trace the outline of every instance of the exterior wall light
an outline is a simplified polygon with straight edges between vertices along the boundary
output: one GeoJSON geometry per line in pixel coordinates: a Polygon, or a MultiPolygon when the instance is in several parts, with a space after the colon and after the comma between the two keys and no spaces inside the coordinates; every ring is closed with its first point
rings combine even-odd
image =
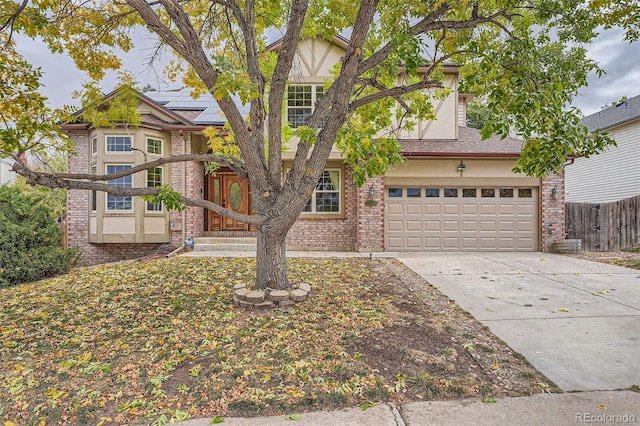
{"type": "Polygon", "coordinates": [[[461,173],[465,171],[466,170],[466,166],[462,160],[461,161],[459,165],[458,164],[457,170],[461,172],[461,173]]]}
{"type": "Polygon", "coordinates": [[[375,196],[375,189],[373,184],[371,184],[368,190],[368,194],[369,198],[374,198],[375,196]]]}
{"type": "Polygon", "coordinates": [[[557,187],[554,186],[551,191],[551,197],[554,199],[556,199],[558,192],[558,191],[557,187]]]}

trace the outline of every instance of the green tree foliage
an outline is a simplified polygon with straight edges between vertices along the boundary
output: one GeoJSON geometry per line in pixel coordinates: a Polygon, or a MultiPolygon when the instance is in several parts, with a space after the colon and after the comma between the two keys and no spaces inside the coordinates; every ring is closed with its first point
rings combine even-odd
{"type": "Polygon", "coordinates": [[[9,286],[32,281],[66,272],[78,259],[78,254],[76,248],[66,249],[62,248],[61,243],[62,233],[49,208],[42,202],[42,198],[22,193],[18,187],[2,185],[0,189],[0,253],[0,287],[9,286]]]}
{"type": "Polygon", "coordinates": [[[489,120],[491,116],[491,112],[486,105],[486,104],[476,98],[467,104],[466,114],[467,120],[467,126],[473,128],[478,129],[482,129],[489,120]]]}
{"type": "MultiPolygon", "coordinates": [[[[209,93],[217,100],[238,148],[196,159],[230,166],[241,177],[247,177],[255,194],[255,216],[242,215],[218,205],[179,197],[176,201],[207,208],[223,215],[256,226],[258,235],[257,286],[287,287],[284,239],[312,193],[335,145],[342,151],[357,183],[386,172],[401,160],[396,135],[415,126],[417,121],[436,118],[433,104],[449,93],[444,83],[446,63],[460,65],[460,88],[484,98],[493,118],[482,129],[482,136],[517,134],[526,141],[514,171],[536,176],[561,171],[570,155],[588,156],[602,151],[612,140],[605,135],[589,133],[580,123],[581,111],[566,108],[593,71],[602,72],[586,54],[586,48],[601,28],[622,27],[629,42],[639,38],[640,4],[635,0],[476,0],[448,1],[436,0],[231,0],[217,1],[197,0],[148,2],[143,0],[77,2],[72,0],[24,2],[0,0],[0,43],[0,78],[11,83],[0,87],[15,101],[0,103],[5,128],[0,130],[0,151],[11,153],[38,147],[55,128],[53,120],[33,120],[34,112],[43,111],[42,99],[36,97],[40,73],[16,53],[11,37],[12,31],[43,40],[53,52],[68,54],[89,77],[98,80],[109,70],[122,67],[117,51],[130,51],[133,46],[132,34],[145,28],[154,33],[160,48],[168,48],[176,58],[165,71],[168,77],[192,87],[194,95],[209,93]],[[294,159],[285,176],[281,151],[288,136],[282,113],[288,81],[295,72],[295,46],[304,37],[319,37],[330,40],[348,33],[349,43],[305,127],[293,133],[298,141],[294,159]],[[267,50],[269,34],[283,34],[275,49],[267,50]],[[24,127],[15,123],[26,118],[24,127]]],[[[58,176],[49,180],[20,169],[34,183],[72,188],[117,191],[89,177],[58,176]]],[[[122,102],[115,115],[97,109],[88,116],[94,120],[136,119],[128,114],[129,102],[122,102]]],[[[116,195],[159,195],[159,190],[134,188],[116,195]]]]}

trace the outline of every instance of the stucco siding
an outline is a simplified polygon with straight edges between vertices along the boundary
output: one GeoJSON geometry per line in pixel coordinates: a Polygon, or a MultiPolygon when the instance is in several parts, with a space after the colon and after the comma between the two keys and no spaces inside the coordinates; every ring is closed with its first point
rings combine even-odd
{"type": "Polygon", "coordinates": [[[617,143],[617,147],[609,147],[604,153],[588,158],[577,158],[574,163],[566,167],[566,200],[570,202],[612,202],[640,194],[640,175],[637,170],[640,157],[640,119],[612,129],[611,134],[617,143]]]}

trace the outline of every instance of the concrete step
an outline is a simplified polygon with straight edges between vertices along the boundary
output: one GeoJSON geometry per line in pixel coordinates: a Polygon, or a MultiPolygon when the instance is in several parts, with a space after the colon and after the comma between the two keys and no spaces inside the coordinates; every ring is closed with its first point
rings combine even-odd
{"type": "Polygon", "coordinates": [[[194,251],[256,251],[257,238],[221,237],[200,237],[194,239],[194,251]]]}

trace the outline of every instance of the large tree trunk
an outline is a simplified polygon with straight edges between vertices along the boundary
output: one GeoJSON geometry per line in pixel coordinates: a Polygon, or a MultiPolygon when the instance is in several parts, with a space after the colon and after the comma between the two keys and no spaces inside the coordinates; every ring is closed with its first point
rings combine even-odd
{"type": "Polygon", "coordinates": [[[268,226],[261,226],[257,228],[256,275],[256,288],[261,289],[269,288],[273,289],[284,290],[290,288],[287,275],[285,240],[289,227],[277,226],[273,228],[267,223],[264,224],[268,226]]]}

